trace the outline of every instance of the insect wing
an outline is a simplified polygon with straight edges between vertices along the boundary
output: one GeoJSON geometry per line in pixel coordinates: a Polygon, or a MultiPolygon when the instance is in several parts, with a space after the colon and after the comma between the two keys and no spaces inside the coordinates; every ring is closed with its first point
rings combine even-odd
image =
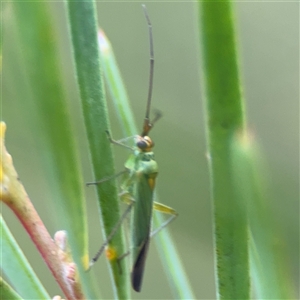
{"type": "Polygon", "coordinates": [[[132,244],[133,248],[132,250],[133,266],[131,275],[132,285],[135,291],[140,291],[142,282],[146,258],[147,253],[149,245],[149,238],[151,227],[151,223],[153,204],[153,184],[149,184],[149,180],[152,182],[155,178],[156,174],[150,174],[140,173],[137,177],[137,184],[136,182],[134,197],[136,202],[134,208],[132,219],[132,244]]]}

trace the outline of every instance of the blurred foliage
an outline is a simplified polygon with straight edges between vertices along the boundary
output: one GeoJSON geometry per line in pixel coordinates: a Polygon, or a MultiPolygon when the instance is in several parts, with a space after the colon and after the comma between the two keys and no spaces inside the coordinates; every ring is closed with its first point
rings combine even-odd
{"type": "MultiPolygon", "coordinates": [[[[211,211],[202,108],[199,85],[197,14],[195,3],[174,2],[170,3],[147,3],[153,25],[155,53],[154,106],[163,111],[164,116],[151,133],[156,144],[155,151],[160,170],[158,181],[158,190],[162,202],[175,208],[179,213],[179,218],[170,227],[197,298],[202,299],[215,299],[211,211]]],[[[293,274],[292,289],[298,292],[299,276],[299,136],[299,86],[298,57],[299,50],[298,35],[298,3],[239,2],[235,4],[241,54],[241,63],[246,103],[247,121],[256,141],[263,150],[266,183],[271,200],[269,210],[275,221],[282,240],[276,241],[286,254],[283,265],[288,275],[293,274]]],[[[36,134],[31,128],[30,121],[36,113],[31,104],[32,98],[48,96],[51,90],[40,91],[37,84],[29,93],[26,67],[21,62],[25,50],[20,47],[16,34],[16,22],[11,3],[2,3],[3,52],[2,97],[1,117],[7,124],[7,147],[12,156],[20,177],[36,208],[52,234],[63,227],[63,222],[57,216],[51,202],[56,193],[52,178],[47,177],[40,156],[44,152],[43,137],[36,134]]],[[[140,5],[136,3],[117,3],[99,2],[99,22],[113,45],[138,125],[143,121],[148,81],[148,38],[140,5]]],[[[82,169],[82,184],[93,179],[89,165],[85,137],[79,103],[67,26],[65,4],[60,2],[48,2],[48,11],[52,18],[55,28],[54,36],[58,43],[58,63],[61,70],[59,76],[66,87],[65,94],[79,152],[79,159],[82,169]]],[[[52,295],[60,293],[57,286],[23,229],[7,208],[3,206],[2,213],[13,234],[42,282],[47,282],[47,291],[52,295]]],[[[171,294],[154,250],[151,246],[142,294],[135,298],[171,298],[171,294]]],[[[95,253],[101,243],[97,207],[93,190],[85,189],[90,237],[90,253],[95,253]]],[[[108,274],[103,259],[93,268],[105,299],[112,297],[108,274]]],[[[109,103],[114,138],[123,137],[111,104],[109,103]]],[[[128,152],[116,149],[116,169],[121,171],[128,152]]],[[[47,52],[39,52],[39,59],[47,61],[47,52]]],[[[39,116],[46,119],[47,111],[39,116]]],[[[37,5],[32,2],[25,5],[37,5]]]]}

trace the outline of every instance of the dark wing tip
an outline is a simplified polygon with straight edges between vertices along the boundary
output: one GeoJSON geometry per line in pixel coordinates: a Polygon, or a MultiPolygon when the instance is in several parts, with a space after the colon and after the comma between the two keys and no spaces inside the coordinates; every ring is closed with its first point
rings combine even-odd
{"type": "Polygon", "coordinates": [[[132,285],[133,289],[137,292],[140,292],[141,291],[142,279],[143,278],[138,278],[135,273],[134,277],[132,272],[132,285]]]}
{"type": "Polygon", "coordinates": [[[137,292],[140,292],[141,290],[142,283],[144,272],[146,258],[149,246],[149,243],[150,239],[148,238],[141,250],[134,264],[131,274],[131,281],[133,289],[137,292]]]}

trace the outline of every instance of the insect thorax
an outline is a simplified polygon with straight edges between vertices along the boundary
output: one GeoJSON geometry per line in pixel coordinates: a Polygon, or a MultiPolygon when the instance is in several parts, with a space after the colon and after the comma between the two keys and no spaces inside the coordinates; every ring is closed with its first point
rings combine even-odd
{"type": "Polygon", "coordinates": [[[140,152],[139,157],[140,155],[140,160],[144,162],[156,161],[155,160],[154,152],[150,151],[152,152],[140,152]]]}
{"type": "Polygon", "coordinates": [[[139,154],[140,168],[142,169],[143,173],[148,174],[156,173],[158,172],[158,168],[157,163],[155,160],[154,154],[151,150],[151,152],[140,152],[139,154]]]}

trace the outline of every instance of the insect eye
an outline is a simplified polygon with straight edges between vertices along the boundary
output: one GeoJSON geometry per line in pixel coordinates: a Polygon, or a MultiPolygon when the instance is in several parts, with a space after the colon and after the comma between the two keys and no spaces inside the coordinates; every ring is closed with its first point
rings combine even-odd
{"type": "Polygon", "coordinates": [[[137,142],[136,144],[138,148],[142,149],[140,150],[144,150],[148,151],[152,149],[151,148],[155,145],[154,144],[151,139],[147,136],[143,137],[141,137],[137,142]]]}
{"type": "Polygon", "coordinates": [[[137,145],[138,148],[142,149],[146,149],[148,147],[148,143],[144,140],[139,140],[141,141],[138,141],[136,145],[137,145]]]}

